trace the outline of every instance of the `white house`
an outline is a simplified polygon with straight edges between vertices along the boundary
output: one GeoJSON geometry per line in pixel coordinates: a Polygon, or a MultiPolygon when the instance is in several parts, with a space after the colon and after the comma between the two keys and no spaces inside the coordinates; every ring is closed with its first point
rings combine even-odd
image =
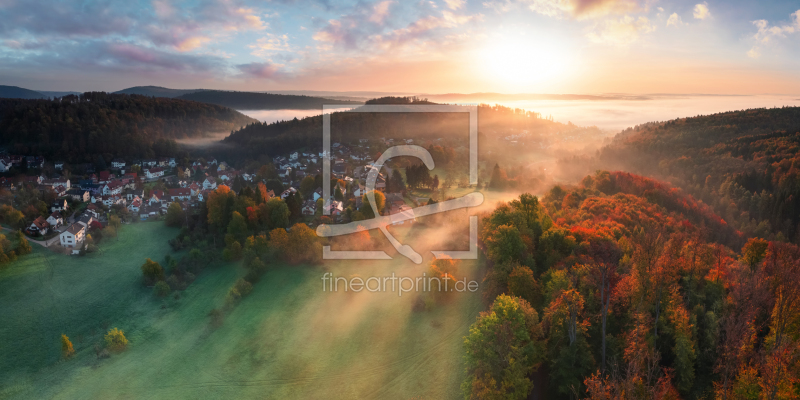
{"type": "Polygon", "coordinates": [[[288,189],[283,192],[282,192],[280,196],[282,200],[284,200],[289,196],[292,194],[296,193],[297,191],[298,190],[293,187],[289,187],[288,189]]]}
{"type": "Polygon", "coordinates": [[[164,170],[161,168],[151,168],[146,170],[145,169],[145,174],[148,179],[152,179],[160,177],[164,175],[164,170]]]}
{"type": "Polygon", "coordinates": [[[121,194],[124,186],[120,181],[114,180],[104,185],[102,189],[102,195],[117,195],[121,194]]]}
{"type": "Polygon", "coordinates": [[[123,168],[126,166],[126,162],[123,159],[119,158],[114,158],[111,163],[113,168],[123,168]]]}
{"type": "Polygon", "coordinates": [[[75,248],[81,246],[85,237],[86,228],[82,225],[77,223],[71,225],[68,229],[60,234],[60,242],[63,247],[75,248]]]}
{"type": "Polygon", "coordinates": [[[53,227],[57,227],[63,225],[63,219],[59,213],[58,212],[54,212],[45,220],[53,227]]]}
{"type": "Polygon", "coordinates": [[[298,152],[294,152],[290,154],[289,159],[292,160],[297,160],[298,158],[298,152]]]}
{"type": "Polygon", "coordinates": [[[216,189],[217,185],[216,181],[211,177],[207,177],[205,181],[203,183],[203,189],[209,190],[213,190],[216,189]]]}

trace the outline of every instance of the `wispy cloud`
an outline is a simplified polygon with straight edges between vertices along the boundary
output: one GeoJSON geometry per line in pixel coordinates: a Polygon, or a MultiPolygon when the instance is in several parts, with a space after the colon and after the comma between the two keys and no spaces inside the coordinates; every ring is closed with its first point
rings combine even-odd
{"type": "Polygon", "coordinates": [[[778,39],[785,38],[789,35],[800,31],[800,10],[798,10],[790,15],[792,19],[791,23],[778,26],[770,26],[768,20],[757,20],[752,22],[759,30],[752,36],[752,40],[755,41],[755,45],[747,52],[748,57],[753,58],[758,58],[761,54],[761,47],[769,45],[778,39]]]}
{"type": "Polygon", "coordinates": [[[267,57],[277,52],[290,51],[291,49],[288,43],[288,35],[284,34],[280,35],[268,33],[263,37],[259,38],[255,43],[248,46],[252,50],[251,54],[263,58],[267,57]]]}
{"type": "Polygon", "coordinates": [[[466,0],[444,0],[447,7],[451,9],[452,10],[457,10],[461,8],[465,4],[466,0]]]}
{"type": "Polygon", "coordinates": [[[522,0],[518,1],[504,0],[487,0],[483,5],[496,11],[501,12],[505,12],[515,8],[517,5],[521,5],[533,11],[543,15],[559,18],[568,17],[578,19],[583,19],[596,18],[611,15],[621,15],[641,11],[646,8],[645,2],[637,0],[522,0]]]}
{"type": "Polygon", "coordinates": [[[693,10],[693,15],[695,19],[698,19],[703,20],[709,18],[711,15],[708,6],[706,2],[703,3],[697,4],[696,4],[693,10]]]}
{"type": "Polygon", "coordinates": [[[667,26],[678,26],[683,24],[681,17],[676,13],[672,13],[667,20],[666,25],[667,26]]]}

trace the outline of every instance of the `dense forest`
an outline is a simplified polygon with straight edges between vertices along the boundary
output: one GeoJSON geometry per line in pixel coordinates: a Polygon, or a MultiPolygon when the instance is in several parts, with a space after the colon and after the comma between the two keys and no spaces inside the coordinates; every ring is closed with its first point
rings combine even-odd
{"type": "Polygon", "coordinates": [[[176,98],[187,100],[219,105],[241,110],[297,109],[317,109],[322,110],[323,105],[358,105],[362,104],[361,102],[342,100],[335,100],[317,97],[297,95],[285,95],[265,93],[210,90],[202,90],[181,95],[176,98]]]}
{"type": "MultiPolygon", "coordinates": [[[[467,113],[398,113],[368,113],[336,112],[331,114],[331,131],[332,141],[346,142],[363,138],[371,139],[386,138],[430,138],[455,137],[468,138],[469,119],[467,113]]],[[[233,133],[223,141],[236,146],[236,152],[244,152],[254,156],[260,154],[280,155],[305,147],[320,147],[322,142],[322,116],[316,116],[271,123],[253,123],[233,133]]],[[[479,105],[478,110],[478,132],[490,136],[496,131],[518,130],[543,131],[552,131],[558,129],[564,129],[568,126],[545,118],[538,113],[496,105],[479,105]]],[[[406,97],[387,97],[379,99],[368,100],[365,104],[382,104],[405,105],[432,104],[426,100],[406,97]]]]}
{"type": "Polygon", "coordinates": [[[490,267],[483,284],[488,311],[482,312],[465,339],[467,377],[462,387],[466,399],[531,398],[652,399],[795,399],[800,395],[800,293],[796,283],[800,276],[800,248],[793,244],[759,239],[745,240],[705,206],[685,194],[662,183],[636,175],[600,171],[573,187],[554,186],[541,200],[526,193],[484,215],[480,235],[490,267]]]}
{"type": "Polygon", "coordinates": [[[99,154],[108,154],[118,157],[148,157],[173,155],[176,148],[174,139],[199,137],[209,133],[225,132],[255,121],[238,112],[224,107],[196,102],[175,99],[146,97],[137,95],[109,94],[102,92],[88,92],[78,96],[72,95],[53,100],[0,99],[0,139],[9,152],[26,155],[39,155],[49,158],[57,158],[67,162],[93,162],[99,154]]]}
{"type": "Polygon", "coordinates": [[[750,236],[800,243],[800,107],[743,110],[641,125],[622,132],[593,159],[569,159],[561,167],[566,170],[585,167],[621,169],[669,181],[710,206],[732,226],[750,236]]]}

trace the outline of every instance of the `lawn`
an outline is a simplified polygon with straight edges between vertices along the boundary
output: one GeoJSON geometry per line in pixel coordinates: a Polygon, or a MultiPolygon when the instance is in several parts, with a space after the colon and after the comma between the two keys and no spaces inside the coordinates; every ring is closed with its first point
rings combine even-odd
{"type": "MultiPolygon", "coordinates": [[[[166,241],[176,233],[159,223],[124,225],[118,241],[102,245],[102,253],[81,257],[62,256],[39,249],[0,272],[0,355],[0,398],[409,398],[460,398],[459,385],[463,378],[462,339],[480,308],[479,293],[458,293],[428,311],[412,311],[415,295],[398,296],[396,292],[381,293],[323,292],[321,277],[327,271],[339,276],[417,276],[427,269],[427,262],[417,266],[402,257],[390,262],[339,261],[318,266],[289,266],[273,264],[249,296],[228,314],[220,328],[210,326],[208,311],[222,305],[228,288],[246,271],[231,264],[209,268],[176,300],[155,300],[147,289],[140,287],[139,267],[146,256],[161,260],[169,251],[166,241]],[[97,361],[93,347],[107,328],[115,326],[125,330],[130,342],[128,351],[97,361]],[[78,353],[73,359],[61,362],[59,338],[62,331],[71,337],[78,353]]],[[[403,241],[424,240],[425,228],[411,227],[396,229],[403,241]]],[[[460,270],[471,279],[477,279],[479,261],[464,261],[460,270]]]]}

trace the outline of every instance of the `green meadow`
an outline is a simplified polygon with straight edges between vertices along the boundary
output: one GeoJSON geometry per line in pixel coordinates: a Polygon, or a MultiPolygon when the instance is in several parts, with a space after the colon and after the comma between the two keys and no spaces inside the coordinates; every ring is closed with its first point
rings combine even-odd
{"type": "MultiPolygon", "coordinates": [[[[321,278],[326,271],[343,278],[392,275],[417,276],[427,269],[429,260],[418,266],[402,258],[389,262],[343,261],[316,266],[273,264],[249,295],[227,313],[219,327],[211,324],[208,312],[223,305],[227,291],[246,271],[236,263],[209,267],[177,298],[157,299],[141,283],[140,267],[146,257],[163,262],[164,255],[172,253],[166,241],[177,233],[157,222],[124,225],[118,237],[101,243],[101,252],[81,257],[60,255],[34,245],[34,252],[0,270],[0,399],[57,398],[69,399],[110,398],[398,398],[458,398],[463,377],[462,340],[481,307],[478,293],[454,293],[428,310],[415,311],[416,294],[410,294],[330,291],[323,291],[321,278]],[[130,341],[127,351],[102,360],[96,357],[95,346],[110,327],[122,328],[130,341]],[[60,334],[68,334],[78,354],[67,360],[60,359],[60,334]]],[[[464,261],[459,269],[467,278],[479,280],[479,261],[464,261]]],[[[416,226],[396,229],[403,238],[425,235],[425,228],[416,226]]]]}

